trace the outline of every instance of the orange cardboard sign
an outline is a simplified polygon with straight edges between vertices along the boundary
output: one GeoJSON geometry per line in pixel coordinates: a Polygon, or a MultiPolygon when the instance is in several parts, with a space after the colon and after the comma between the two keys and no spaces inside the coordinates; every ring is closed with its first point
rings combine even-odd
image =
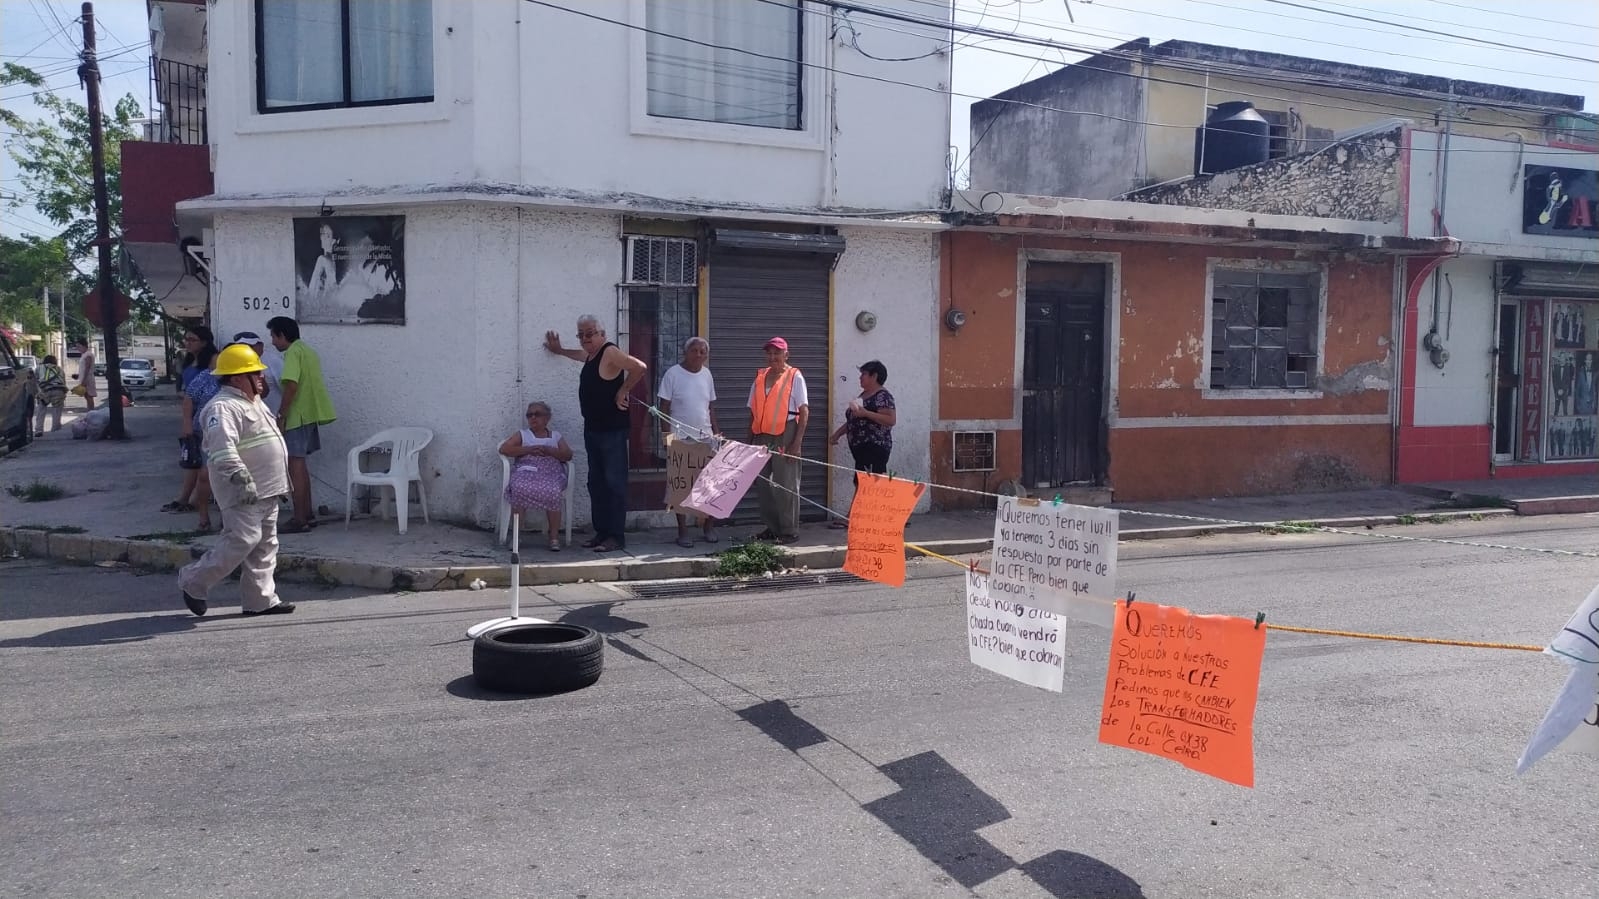
{"type": "Polygon", "coordinates": [[[1267,631],[1249,619],[1216,615],[1196,615],[1186,609],[1146,603],[1126,603],[1116,607],[1099,738],[1101,742],[1170,758],[1192,769],[1246,787],[1253,787],[1253,720],[1267,631]]]}
{"type": "Polygon", "coordinates": [[[861,471],[850,513],[844,570],[865,579],[897,587],[902,586],[905,579],[904,527],[908,517],[925,488],[920,484],[861,471]]]}

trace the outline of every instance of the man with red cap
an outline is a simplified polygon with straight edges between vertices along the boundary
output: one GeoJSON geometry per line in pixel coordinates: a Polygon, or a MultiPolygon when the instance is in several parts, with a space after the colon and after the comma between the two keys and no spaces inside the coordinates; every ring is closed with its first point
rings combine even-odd
{"type": "Polygon", "coordinates": [[[805,380],[801,372],[788,364],[788,344],[783,337],[772,337],[763,348],[769,366],[758,371],[749,395],[751,442],[768,448],[773,455],[755,486],[761,516],[766,528],[754,538],[789,544],[797,541],[799,511],[800,449],[810,414],[805,380]]]}

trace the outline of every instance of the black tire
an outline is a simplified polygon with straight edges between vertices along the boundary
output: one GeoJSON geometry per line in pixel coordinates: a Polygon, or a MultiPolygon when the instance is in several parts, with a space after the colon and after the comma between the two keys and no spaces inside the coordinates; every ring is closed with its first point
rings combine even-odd
{"type": "Polygon", "coordinates": [[[493,630],[476,638],[473,649],[473,674],[478,685],[484,689],[499,692],[525,694],[548,694],[580,689],[598,682],[603,669],[603,639],[594,629],[570,624],[551,623],[512,626],[493,630]]]}

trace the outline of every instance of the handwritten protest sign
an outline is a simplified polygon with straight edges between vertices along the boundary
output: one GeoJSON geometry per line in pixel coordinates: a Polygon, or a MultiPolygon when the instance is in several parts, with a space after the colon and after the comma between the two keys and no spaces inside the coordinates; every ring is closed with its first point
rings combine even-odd
{"type": "Polygon", "coordinates": [[[1551,640],[1545,651],[1572,666],[1568,678],[1530,740],[1517,764],[1517,773],[1523,773],[1547,753],[1556,749],[1599,755],[1599,587],[1595,587],[1570,620],[1551,640]]]}
{"type": "Polygon", "coordinates": [[[844,570],[862,578],[898,587],[903,585],[906,573],[904,535],[906,520],[925,489],[923,485],[869,473],[860,473],[849,517],[844,570]]]}
{"type": "Polygon", "coordinates": [[[1115,613],[1108,601],[1115,598],[1118,527],[1118,513],[1114,510],[1012,497],[1000,497],[994,527],[991,588],[993,595],[1108,627],[1115,613]]]}
{"type": "Polygon", "coordinates": [[[668,434],[666,446],[667,464],[667,485],[666,506],[673,511],[680,511],[679,507],[687,498],[700,473],[716,453],[716,447],[710,443],[676,438],[668,434]]]}
{"type": "Polygon", "coordinates": [[[1063,689],[1065,618],[1044,610],[1021,605],[1004,598],[989,595],[989,576],[970,570],[967,574],[967,598],[969,657],[973,664],[1020,682],[1059,693],[1063,689]]]}
{"type": "Polygon", "coordinates": [[[1253,787],[1253,723],[1266,631],[1247,618],[1194,614],[1186,609],[1143,603],[1117,605],[1099,735],[1100,742],[1167,757],[1192,769],[1245,787],[1253,787]]]}
{"type": "Polygon", "coordinates": [[[766,448],[728,440],[700,472],[687,497],[678,505],[684,509],[701,513],[717,519],[728,518],[760,473],[768,460],[769,454],[766,448]]]}

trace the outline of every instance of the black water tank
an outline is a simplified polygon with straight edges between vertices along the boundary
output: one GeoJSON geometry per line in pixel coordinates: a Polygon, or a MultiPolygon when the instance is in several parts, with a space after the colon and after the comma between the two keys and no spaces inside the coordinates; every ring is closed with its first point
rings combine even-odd
{"type": "Polygon", "coordinates": [[[1201,128],[1196,129],[1194,158],[1196,175],[1217,173],[1265,161],[1269,158],[1270,144],[1270,123],[1260,115],[1249,101],[1232,101],[1219,104],[1201,128]]]}

